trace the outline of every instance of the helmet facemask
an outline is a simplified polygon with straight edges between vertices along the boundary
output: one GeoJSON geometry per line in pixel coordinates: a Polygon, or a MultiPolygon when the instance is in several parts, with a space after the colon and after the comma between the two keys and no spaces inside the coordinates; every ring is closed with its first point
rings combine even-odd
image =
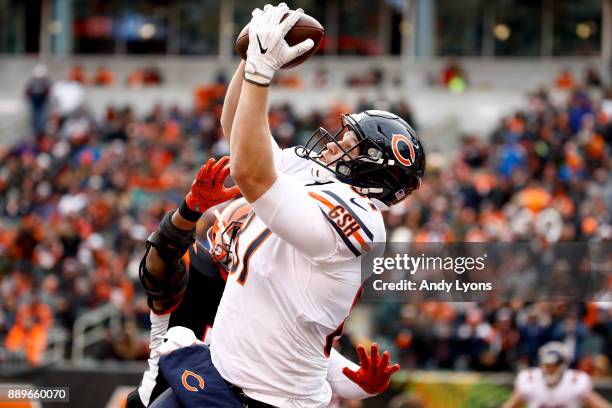
{"type": "Polygon", "coordinates": [[[352,178],[353,162],[365,159],[369,160],[380,159],[382,156],[382,151],[375,146],[368,146],[368,140],[363,138],[343,120],[343,126],[333,135],[328,131],[321,127],[317,129],[309,139],[304,146],[299,146],[297,152],[301,157],[309,159],[313,161],[335,175],[340,181],[349,183],[352,178]],[[327,164],[323,159],[322,154],[326,150],[329,143],[333,143],[341,153],[340,155],[327,164]],[[358,140],[357,144],[347,149],[340,144],[346,132],[353,130],[358,140]],[[368,152],[374,156],[365,155],[360,152],[368,152]]]}

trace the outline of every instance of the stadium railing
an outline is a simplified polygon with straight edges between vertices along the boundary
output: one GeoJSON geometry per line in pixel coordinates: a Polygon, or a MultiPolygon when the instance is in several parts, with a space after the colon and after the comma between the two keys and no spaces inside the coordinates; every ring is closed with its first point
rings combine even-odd
{"type": "Polygon", "coordinates": [[[73,339],[71,357],[73,363],[79,363],[85,358],[85,349],[105,339],[109,329],[112,336],[121,332],[121,320],[122,318],[121,311],[110,303],[85,313],[76,320],[73,327],[72,338],[73,339]]]}

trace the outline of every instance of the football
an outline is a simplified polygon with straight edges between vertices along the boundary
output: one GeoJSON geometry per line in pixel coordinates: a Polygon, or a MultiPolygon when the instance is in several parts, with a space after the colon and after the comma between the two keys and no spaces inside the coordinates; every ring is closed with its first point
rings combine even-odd
{"type": "MultiPolygon", "coordinates": [[[[299,65],[305,61],[316,52],[319,47],[324,36],[324,28],[316,19],[304,13],[296,23],[286,35],[285,39],[291,47],[309,38],[314,41],[314,46],[311,50],[289,62],[281,67],[283,69],[291,68],[299,65]]],[[[246,59],[246,55],[249,42],[249,30],[247,25],[241,31],[237,39],[235,46],[235,50],[242,59],[246,59]]]]}

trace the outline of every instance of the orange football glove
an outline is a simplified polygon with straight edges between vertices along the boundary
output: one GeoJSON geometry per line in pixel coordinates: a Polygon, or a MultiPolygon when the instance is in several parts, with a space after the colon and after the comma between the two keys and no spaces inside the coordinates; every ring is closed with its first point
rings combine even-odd
{"type": "Polygon", "coordinates": [[[193,212],[193,214],[187,214],[190,220],[197,219],[201,213],[212,207],[227,201],[240,195],[240,191],[237,185],[229,188],[224,186],[224,182],[230,172],[228,156],[224,156],[216,162],[214,158],[210,158],[200,169],[197,174],[185,199],[186,206],[188,207],[188,211],[181,211],[181,216],[185,213],[193,212]]]}
{"type": "Polygon", "coordinates": [[[371,347],[370,357],[368,356],[366,350],[361,344],[356,347],[359,358],[361,367],[357,371],[353,371],[347,367],[343,368],[343,374],[369,394],[376,394],[384,392],[388,387],[390,383],[390,377],[400,369],[399,363],[389,367],[390,354],[387,350],[382,354],[382,358],[379,358],[378,344],[374,343],[371,347]]]}

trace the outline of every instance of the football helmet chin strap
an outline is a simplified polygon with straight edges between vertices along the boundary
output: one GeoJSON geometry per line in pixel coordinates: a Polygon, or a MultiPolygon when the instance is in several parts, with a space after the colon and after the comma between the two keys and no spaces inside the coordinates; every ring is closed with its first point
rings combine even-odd
{"type": "MultiPolygon", "coordinates": [[[[313,161],[310,165],[310,172],[312,177],[316,182],[320,183],[339,182],[335,175],[332,171],[327,168],[320,165],[313,161]]],[[[360,194],[364,195],[368,195],[370,193],[380,193],[382,190],[382,188],[368,188],[352,186],[353,189],[360,194]]],[[[376,206],[379,210],[384,211],[388,210],[390,208],[385,204],[377,199],[372,197],[368,197],[376,206]]]]}
{"type": "Polygon", "coordinates": [[[310,172],[313,179],[318,183],[338,182],[338,181],[333,172],[328,169],[323,167],[319,165],[315,162],[310,162],[310,172]]]}

